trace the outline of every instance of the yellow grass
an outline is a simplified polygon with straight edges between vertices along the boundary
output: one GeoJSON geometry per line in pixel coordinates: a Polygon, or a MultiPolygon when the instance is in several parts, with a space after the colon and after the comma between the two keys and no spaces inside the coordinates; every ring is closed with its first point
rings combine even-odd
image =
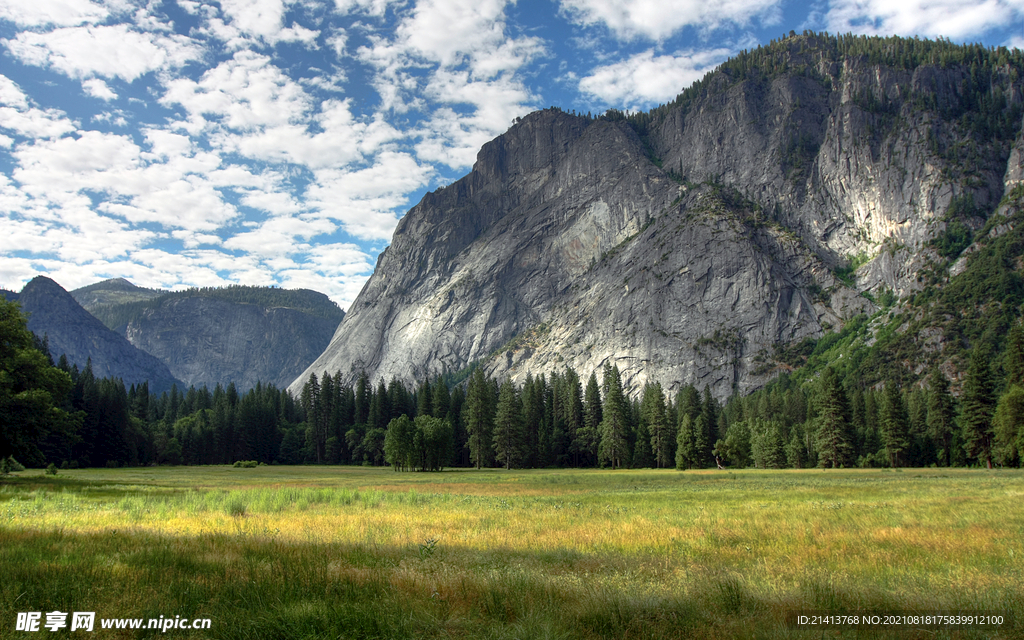
{"type": "MultiPolygon", "coordinates": [[[[0,527],[8,545],[31,545],[32,536],[46,535],[53,559],[35,566],[31,574],[44,577],[58,570],[62,561],[99,572],[118,594],[107,606],[155,606],[168,597],[157,581],[136,592],[129,585],[146,582],[147,565],[139,559],[146,545],[161,539],[177,560],[209,571],[191,571],[204,592],[216,594],[238,580],[270,585],[283,576],[307,590],[277,604],[281,619],[306,618],[319,590],[340,582],[378,587],[399,610],[408,603],[414,630],[393,622],[404,636],[470,637],[495,624],[583,636],[645,635],[674,627],[650,611],[670,601],[714,627],[695,635],[735,634],[756,636],[759,627],[781,637],[800,633],[784,624],[785,615],[799,609],[994,610],[1018,614],[1024,599],[1024,477],[1017,471],[988,472],[973,470],[711,472],[643,471],[460,471],[426,474],[362,468],[264,467],[253,469],[213,467],[67,471],[52,484],[28,471],[14,484],[0,484],[0,527]],[[578,620],[559,631],[558,612],[571,612],[578,620]],[[125,541],[124,552],[94,542],[116,537],[125,541]]],[[[220,601],[214,608],[223,618],[231,605],[220,601]]],[[[20,605],[6,604],[0,611],[17,612],[20,605]]],[[[1018,625],[995,633],[1019,632],[1018,625]]]]}

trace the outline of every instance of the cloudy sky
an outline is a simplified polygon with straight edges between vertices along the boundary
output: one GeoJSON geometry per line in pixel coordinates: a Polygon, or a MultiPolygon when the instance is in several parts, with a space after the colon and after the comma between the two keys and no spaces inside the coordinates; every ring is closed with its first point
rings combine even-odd
{"type": "Polygon", "coordinates": [[[795,30],[911,35],[1024,47],[1024,3],[1016,0],[841,0],[806,3],[783,0],[225,0],[0,0],[0,287],[18,290],[34,275],[47,274],[69,290],[114,276],[156,288],[253,284],[319,289],[346,308],[358,293],[401,216],[427,192],[457,179],[470,169],[480,145],[505,131],[516,117],[550,105],[595,114],[610,108],[646,109],[668,100],[729,56],[795,30]]]}

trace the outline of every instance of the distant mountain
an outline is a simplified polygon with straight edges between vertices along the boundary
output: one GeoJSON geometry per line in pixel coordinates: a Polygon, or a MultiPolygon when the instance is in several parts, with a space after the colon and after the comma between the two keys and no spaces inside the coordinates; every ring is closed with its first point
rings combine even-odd
{"type": "MultiPolygon", "coordinates": [[[[121,308],[131,303],[146,301],[164,295],[167,291],[139,287],[122,278],[107,280],[71,291],[71,295],[89,312],[102,321],[115,308],[121,308]]],[[[117,326],[108,325],[109,328],[117,330],[117,326]]]]}
{"type": "MultiPolygon", "coordinates": [[[[497,379],[560,372],[570,365],[584,376],[616,363],[627,391],[636,397],[647,382],[659,382],[671,394],[688,384],[709,388],[719,398],[756,391],[790,365],[776,356],[790,345],[808,345],[866,313],[870,316],[948,284],[951,292],[974,280],[965,257],[1002,232],[1000,261],[992,260],[993,278],[1016,284],[1021,257],[1017,237],[1024,144],[1024,54],[1016,50],[954,45],[946,41],[798,34],[730,59],[668,104],[646,113],[610,112],[596,119],[551,109],[527,115],[481,149],[470,174],[426,196],[404,216],[327,350],[289,388],[297,394],[311,374],[340,373],[341,383],[352,383],[361,374],[413,383],[478,366],[497,379]]],[[[965,322],[963,328],[916,325],[924,310],[910,309],[895,333],[908,331],[905,348],[879,353],[870,377],[892,370],[918,375],[931,362],[946,364],[988,328],[997,341],[1006,319],[965,322]]],[[[1008,315],[1017,312],[1015,284],[1004,293],[957,299],[934,319],[982,318],[982,310],[1004,306],[1008,315]]]]}
{"type": "Polygon", "coordinates": [[[344,315],[340,308],[326,296],[314,291],[242,286],[191,289],[171,292],[140,288],[120,278],[97,283],[71,292],[77,299],[109,327],[124,335],[133,345],[155,356],[167,365],[172,373],[188,385],[212,386],[234,382],[241,392],[251,388],[258,382],[284,387],[303,371],[325,348],[344,315]]]}
{"type": "Polygon", "coordinates": [[[181,384],[160,360],[133,345],[123,336],[112,331],[83,308],[75,298],[50,278],[38,276],[25,285],[20,293],[0,292],[5,297],[18,301],[28,317],[28,328],[39,336],[47,338],[50,351],[55,361],[64,354],[69,362],[83,369],[89,359],[96,377],[115,377],[123,379],[126,385],[148,381],[150,390],[157,393],[170,389],[173,384],[181,384]]]}

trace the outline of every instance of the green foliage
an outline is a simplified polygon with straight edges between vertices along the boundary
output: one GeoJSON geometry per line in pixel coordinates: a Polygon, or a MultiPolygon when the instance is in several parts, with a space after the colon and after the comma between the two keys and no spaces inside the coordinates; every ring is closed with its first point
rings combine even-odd
{"type": "Polygon", "coordinates": [[[786,466],[786,459],[784,447],[785,443],[782,424],[779,420],[769,420],[755,419],[750,429],[750,456],[755,467],[763,469],[778,469],[786,466]]]}
{"type": "Polygon", "coordinates": [[[970,459],[979,463],[984,463],[991,469],[994,433],[992,420],[996,403],[994,382],[990,364],[990,352],[983,348],[976,348],[973,353],[964,383],[961,401],[961,410],[960,423],[963,433],[965,451],[970,459]]]}
{"type": "Polygon", "coordinates": [[[626,399],[623,394],[620,375],[617,366],[605,365],[603,384],[606,388],[605,397],[603,403],[603,419],[600,428],[601,438],[599,448],[599,458],[601,462],[610,464],[613,469],[629,465],[628,438],[629,426],[629,411],[626,399]]]}
{"type": "Polygon", "coordinates": [[[0,426],[0,459],[15,455],[33,465],[43,463],[43,454],[39,445],[51,437],[67,439],[72,438],[76,425],[75,421],[63,407],[64,399],[71,389],[72,381],[68,374],[52,366],[48,354],[41,353],[36,347],[34,336],[27,328],[27,322],[18,305],[0,297],[0,426]]]}
{"type": "Polygon", "coordinates": [[[995,457],[999,463],[1007,466],[1020,464],[1021,453],[1024,449],[1024,387],[1014,384],[1000,397],[996,407],[994,418],[994,439],[995,457]]]}
{"type": "Polygon", "coordinates": [[[234,462],[233,467],[238,468],[256,468],[259,464],[259,462],[255,460],[239,460],[234,462]]]}
{"type": "Polygon", "coordinates": [[[847,265],[834,269],[833,274],[848,287],[856,287],[854,274],[859,267],[867,263],[871,258],[866,252],[862,252],[850,258],[847,265]]]}
{"type": "Polygon", "coordinates": [[[819,464],[826,468],[838,468],[848,465],[852,458],[853,449],[850,440],[849,410],[847,397],[834,370],[829,366],[822,374],[818,399],[818,421],[816,442],[819,456],[819,464]]]}

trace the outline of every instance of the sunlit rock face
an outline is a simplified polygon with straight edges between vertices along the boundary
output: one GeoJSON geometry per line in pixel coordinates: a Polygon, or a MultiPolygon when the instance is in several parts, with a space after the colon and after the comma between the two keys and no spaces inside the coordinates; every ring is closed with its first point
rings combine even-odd
{"type": "MultiPolygon", "coordinates": [[[[887,290],[903,296],[920,288],[920,271],[938,257],[928,243],[945,229],[945,216],[953,200],[969,198],[979,216],[987,215],[1021,175],[1022,142],[980,139],[953,116],[965,72],[961,67],[893,68],[858,57],[836,60],[817,51],[814,39],[790,38],[783,71],[737,78],[719,70],[697,90],[644,121],[582,118],[552,109],[531,114],[482,148],[469,176],[427,195],[400,221],[391,244],[324,352],[289,388],[297,394],[311,373],[339,373],[349,383],[364,371],[373,379],[417,381],[479,363],[490,375],[519,379],[572,366],[584,377],[608,363],[618,364],[629,392],[636,394],[646,381],[658,381],[670,391],[688,383],[710,387],[717,397],[755,390],[776,374],[767,357],[776,346],[839,328],[849,318],[874,308],[870,297],[887,290]],[[834,273],[852,262],[860,268],[840,280],[834,273]]],[[[1021,102],[1020,87],[1007,80],[1006,100],[1021,102]]],[[[985,218],[968,216],[965,223],[978,228],[985,218]]]]}

